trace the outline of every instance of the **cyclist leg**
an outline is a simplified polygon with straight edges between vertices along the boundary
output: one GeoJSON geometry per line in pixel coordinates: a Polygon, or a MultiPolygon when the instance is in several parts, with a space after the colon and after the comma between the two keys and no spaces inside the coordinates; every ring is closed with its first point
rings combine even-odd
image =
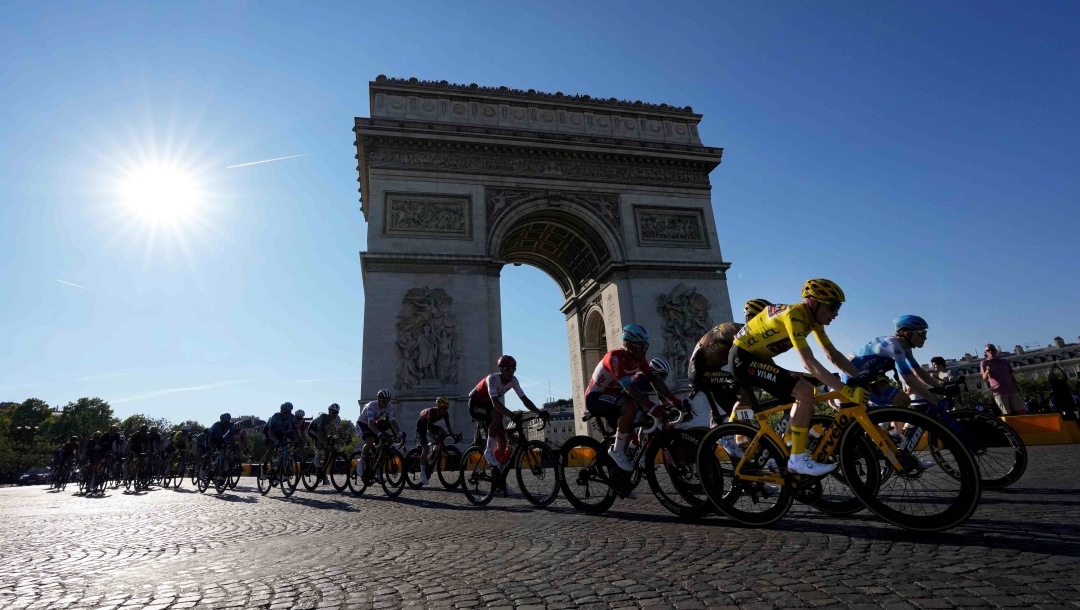
{"type": "Polygon", "coordinates": [[[358,462],[356,469],[357,475],[363,477],[364,462],[370,454],[373,443],[378,436],[366,423],[360,422],[358,425],[359,429],[359,433],[363,442],[363,447],[361,453],[361,458],[358,462]]]}
{"type": "Polygon", "coordinates": [[[422,484],[427,485],[429,482],[429,475],[427,472],[428,457],[429,453],[427,431],[428,433],[428,425],[426,420],[422,419],[418,419],[415,431],[421,448],[420,461],[420,477],[422,484]]]}

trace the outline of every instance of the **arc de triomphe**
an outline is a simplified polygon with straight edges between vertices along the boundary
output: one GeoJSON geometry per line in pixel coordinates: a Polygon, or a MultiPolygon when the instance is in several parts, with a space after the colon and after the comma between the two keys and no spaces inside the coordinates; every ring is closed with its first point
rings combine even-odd
{"type": "Polygon", "coordinates": [[[702,116],[687,108],[624,101],[380,76],[369,84],[370,118],[354,119],[362,211],[368,224],[367,251],[360,254],[365,294],[362,395],[372,400],[380,387],[393,387],[408,422],[439,395],[451,397],[454,428],[468,430],[467,397],[475,382],[493,371],[502,347],[499,270],[507,263],[534,265],[552,277],[562,289],[578,432],[582,432],[583,393],[594,366],[628,322],[643,324],[653,336],[650,356],[665,355],[682,378],[695,341],[713,324],[732,319],[723,260],[712,213],[709,173],[721,162],[722,149],[702,145],[696,128],[702,116]]]}

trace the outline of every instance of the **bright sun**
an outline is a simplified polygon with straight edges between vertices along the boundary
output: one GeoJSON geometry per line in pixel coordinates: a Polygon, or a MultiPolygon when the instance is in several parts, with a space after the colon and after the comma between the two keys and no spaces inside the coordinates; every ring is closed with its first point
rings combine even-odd
{"type": "Polygon", "coordinates": [[[176,224],[195,214],[201,203],[201,195],[198,182],[192,175],[173,165],[157,164],[145,164],[131,171],[121,182],[120,192],[123,203],[128,210],[145,221],[156,224],[161,223],[176,224]]]}

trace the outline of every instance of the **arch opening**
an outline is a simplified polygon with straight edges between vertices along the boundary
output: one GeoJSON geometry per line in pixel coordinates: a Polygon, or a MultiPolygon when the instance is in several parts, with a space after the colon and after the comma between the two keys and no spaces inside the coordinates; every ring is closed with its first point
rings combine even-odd
{"type": "Polygon", "coordinates": [[[612,256],[603,237],[592,227],[574,214],[560,210],[546,209],[529,213],[513,221],[505,231],[504,236],[495,244],[496,256],[514,264],[526,263],[538,267],[554,279],[567,300],[581,295],[590,288],[611,264],[612,256]]]}

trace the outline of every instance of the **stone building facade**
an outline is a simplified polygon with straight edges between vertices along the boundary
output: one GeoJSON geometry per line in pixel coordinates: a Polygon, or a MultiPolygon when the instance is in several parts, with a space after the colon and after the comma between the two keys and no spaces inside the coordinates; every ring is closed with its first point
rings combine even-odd
{"type": "Polygon", "coordinates": [[[474,384],[493,371],[502,346],[499,274],[505,264],[529,264],[546,272],[562,290],[576,414],[584,412],[583,393],[593,368],[627,322],[641,323],[653,333],[652,356],[663,354],[675,363],[685,384],[685,362],[697,339],[713,324],[732,320],[723,259],[712,211],[710,172],[719,165],[723,149],[702,145],[697,127],[702,117],[690,108],[645,103],[380,76],[369,84],[370,117],[354,119],[362,211],[367,222],[367,251],[359,254],[365,291],[362,397],[372,399],[380,388],[392,388],[401,408],[398,416],[408,421],[441,394],[450,398],[453,427],[468,430],[467,397],[474,384]]]}
{"type": "MultiPolygon", "coordinates": [[[[1080,376],[1080,336],[1077,343],[1067,343],[1060,337],[1056,337],[1048,347],[1030,350],[1018,345],[1011,352],[1002,350],[998,345],[999,356],[1009,361],[1013,368],[1015,377],[1033,379],[1046,377],[1050,369],[1055,363],[1061,366],[1069,378],[1080,376]]],[[[966,353],[962,359],[946,359],[947,370],[956,374],[965,376],[969,388],[974,390],[989,391],[989,386],[980,376],[980,359],[966,353]]]]}

